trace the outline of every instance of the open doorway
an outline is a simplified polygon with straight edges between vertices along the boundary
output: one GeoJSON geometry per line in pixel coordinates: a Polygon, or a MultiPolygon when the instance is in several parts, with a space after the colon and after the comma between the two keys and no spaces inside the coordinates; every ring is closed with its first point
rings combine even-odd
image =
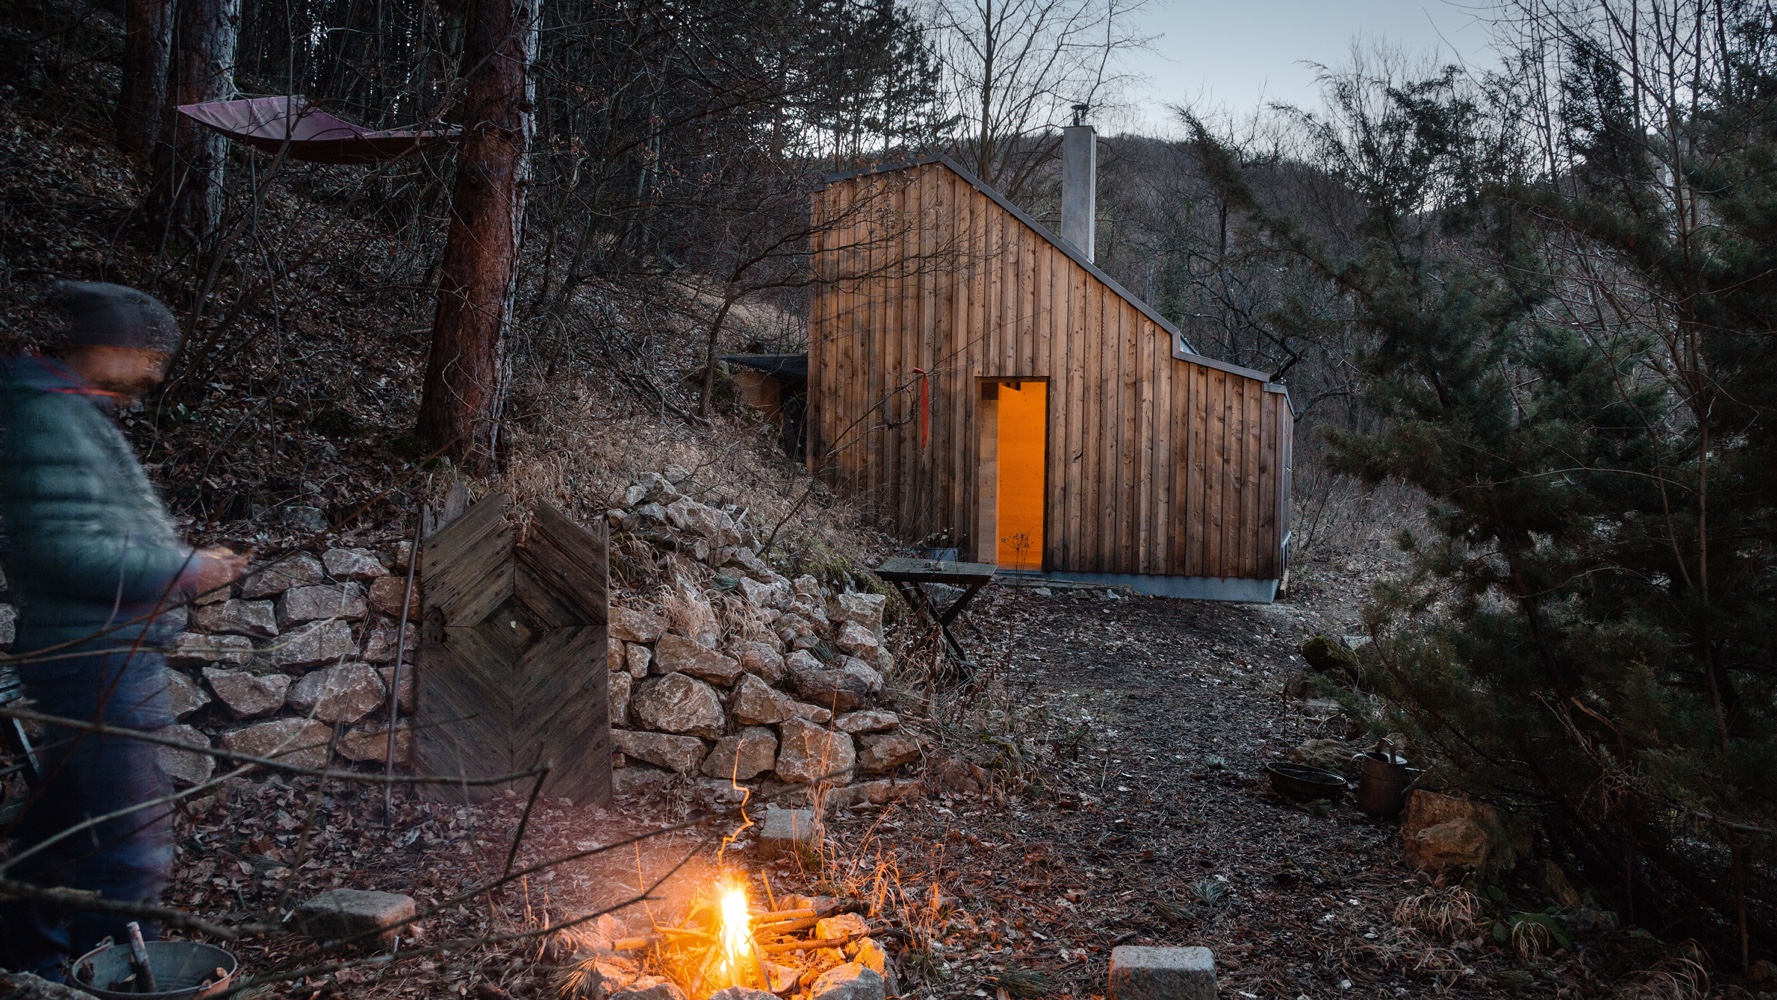
{"type": "Polygon", "coordinates": [[[1047,394],[1047,380],[998,378],[981,382],[981,504],[977,558],[1011,570],[1042,570],[1045,533],[1047,394]]]}

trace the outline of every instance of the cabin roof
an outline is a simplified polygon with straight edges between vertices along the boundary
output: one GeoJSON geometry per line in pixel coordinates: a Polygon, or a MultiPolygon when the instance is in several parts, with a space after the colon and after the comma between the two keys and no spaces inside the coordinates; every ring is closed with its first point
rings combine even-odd
{"type": "Polygon", "coordinates": [[[944,154],[926,154],[901,161],[827,175],[817,191],[829,185],[876,174],[895,172],[919,166],[936,164],[944,166],[1020,221],[1081,267],[1102,284],[1141,312],[1171,336],[1173,357],[1265,383],[1268,390],[1287,393],[1283,385],[1271,382],[1269,374],[1199,354],[1177,326],[1098,267],[1070,242],[1060,238],[952,158],[944,154]]]}

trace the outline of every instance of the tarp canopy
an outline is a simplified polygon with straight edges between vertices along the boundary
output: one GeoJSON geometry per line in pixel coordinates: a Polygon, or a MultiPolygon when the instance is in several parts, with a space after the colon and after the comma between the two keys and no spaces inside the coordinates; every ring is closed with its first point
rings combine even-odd
{"type": "Polygon", "coordinates": [[[327,164],[358,165],[380,162],[407,156],[461,135],[459,126],[440,129],[409,128],[375,131],[341,120],[298,96],[277,96],[183,105],[178,107],[179,113],[195,123],[274,155],[283,150],[288,159],[327,164]]]}

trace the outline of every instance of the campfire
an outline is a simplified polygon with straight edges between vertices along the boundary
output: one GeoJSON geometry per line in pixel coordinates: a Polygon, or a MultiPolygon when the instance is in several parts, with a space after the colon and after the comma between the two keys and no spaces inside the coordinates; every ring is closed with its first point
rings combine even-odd
{"type": "Polygon", "coordinates": [[[795,895],[772,897],[767,889],[765,906],[756,906],[743,877],[731,876],[713,883],[693,898],[682,921],[675,925],[655,925],[649,933],[594,943],[565,984],[564,995],[591,995],[594,974],[608,992],[644,989],[662,980],[671,982],[694,1000],[703,1000],[731,987],[765,991],[784,997],[815,997],[824,991],[822,981],[865,974],[886,975],[885,954],[874,938],[889,929],[873,930],[863,916],[839,901],[795,895]]]}

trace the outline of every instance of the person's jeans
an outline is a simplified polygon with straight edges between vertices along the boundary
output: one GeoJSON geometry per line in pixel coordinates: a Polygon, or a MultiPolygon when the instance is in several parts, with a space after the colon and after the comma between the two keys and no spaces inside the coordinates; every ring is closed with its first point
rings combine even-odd
{"type": "MultiPolygon", "coordinates": [[[[8,859],[0,863],[5,878],[36,884],[94,891],[107,899],[157,904],[168,879],[173,852],[170,806],[142,804],[166,797],[172,789],[153,744],[118,736],[103,736],[50,726],[38,751],[45,775],[15,829],[8,859]],[[52,836],[88,820],[122,812],[27,855],[52,836]]],[[[111,640],[92,642],[61,653],[78,652],[78,657],[21,665],[20,673],[35,710],[48,714],[151,731],[170,724],[164,657],[111,640]]],[[[67,960],[95,947],[106,936],[122,943],[130,916],[85,912],[50,903],[13,899],[0,902],[0,966],[61,982],[67,960]]],[[[140,919],[145,939],[157,936],[151,922],[140,919]]]]}

